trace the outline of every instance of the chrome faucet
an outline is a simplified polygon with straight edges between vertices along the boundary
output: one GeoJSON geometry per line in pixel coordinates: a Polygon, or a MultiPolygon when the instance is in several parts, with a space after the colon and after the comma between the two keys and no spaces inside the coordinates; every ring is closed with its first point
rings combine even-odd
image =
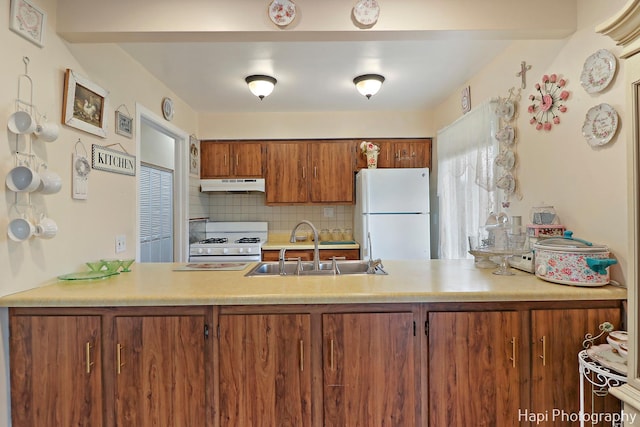
{"type": "Polygon", "coordinates": [[[284,276],[285,274],[286,276],[285,267],[285,256],[286,248],[281,248],[279,255],[279,274],[284,276]]]}
{"type": "Polygon", "coordinates": [[[294,227],[291,233],[290,240],[291,244],[296,242],[296,233],[299,227],[304,224],[307,224],[312,230],[314,238],[314,250],[313,267],[313,271],[320,271],[320,265],[319,248],[318,243],[319,239],[318,232],[316,228],[310,221],[306,220],[302,220],[294,227]]]}
{"type": "Polygon", "coordinates": [[[375,274],[376,269],[378,268],[383,269],[384,267],[382,264],[382,260],[379,258],[375,260],[373,259],[372,254],[372,246],[370,233],[367,233],[368,247],[369,256],[367,274],[375,274]]]}

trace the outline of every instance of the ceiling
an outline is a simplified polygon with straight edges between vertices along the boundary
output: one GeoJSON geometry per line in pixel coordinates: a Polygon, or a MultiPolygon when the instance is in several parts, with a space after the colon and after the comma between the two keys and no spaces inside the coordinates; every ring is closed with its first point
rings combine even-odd
{"type": "Polygon", "coordinates": [[[179,42],[174,43],[156,42],[120,43],[121,47],[197,112],[308,112],[337,111],[397,111],[426,110],[436,106],[461,87],[509,44],[509,40],[456,39],[431,40],[329,41],[179,42]],[[252,74],[268,74],[279,80],[273,93],[261,101],[249,91],[243,78],[252,74]],[[368,100],[357,92],[353,83],[353,77],[374,72],[383,75],[386,79],[379,93],[368,100]]]}

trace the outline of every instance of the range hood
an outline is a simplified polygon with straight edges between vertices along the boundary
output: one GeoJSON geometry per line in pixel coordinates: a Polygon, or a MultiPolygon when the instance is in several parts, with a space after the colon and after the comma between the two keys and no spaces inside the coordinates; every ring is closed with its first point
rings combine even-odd
{"type": "Polygon", "coordinates": [[[230,178],[228,179],[204,179],[200,180],[201,192],[265,192],[265,182],[264,178],[230,178]]]}

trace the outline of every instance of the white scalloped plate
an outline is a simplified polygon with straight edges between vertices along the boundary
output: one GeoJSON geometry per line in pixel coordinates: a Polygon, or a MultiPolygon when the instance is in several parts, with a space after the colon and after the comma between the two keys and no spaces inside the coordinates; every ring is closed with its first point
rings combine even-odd
{"type": "Polygon", "coordinates": [[[269,16],[272,22],[277,25],[283,27],[288,25],[295,20],[296,14],[296,7],[295,3],[291,0],[272,0],[269,6],[268,11],[269,16]]]}
{"type": "Polygon", "coordinates": [[[587,112],[582,130],[582,134],[590,145],[595,146],[600,146],[606,144],[611,141],[616,132],[618,125],[618,115],[616,110],[609,104],[603,103],[593,107],[587,112]]]}
{"type": "Polygon", "coordinates": [[[355,20],[362,25],[368,26],[373,25],[377,22],[380,12],[380,8],[376,0],[358,0],[353,9],[353,15],[355,20]]]}
{"type": "Polygon", "coordinates": [[[583,68],[580,78],[581,84],[588,93],[596,93],[605,89],[610,83],[614,77],[617,65],[616,58],[612,53],[605,49],[600,49],[586,59],[583,68]]]}

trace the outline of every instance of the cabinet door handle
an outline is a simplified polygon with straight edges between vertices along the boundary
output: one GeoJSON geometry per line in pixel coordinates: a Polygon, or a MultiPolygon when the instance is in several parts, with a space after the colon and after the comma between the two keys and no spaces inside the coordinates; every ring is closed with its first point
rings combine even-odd
{"type": "Polygon", "coordinates": [[[300,371],[304,371],[304,344],[303,340],[301,340],[299,341],[300,351],[300,371]]]}
{"type": "Polygon", "coordinates": [[[317,168],[318,167],[314,166],[314,178],[317,178],[317,168]]]}
{"type": "Polygon", "coordinates": [[[510,342],[512,345],[512,357],[508,359],[512,361],[512,367],[516,368],[516,344],[517,342],[516,337],[512,337],[512,339],[510,342]]]}
{"type": "Polygon", "coordinates": [[[541,336],[543,337],[539,340],[542,344],[542,354],[538,356],[538,357],[542,359],[542,365],[545,366],[546,366],[546,336],[541,336]]]}
{"type": "Polygon", "coordinates": [[[227,156],[225,153],[223,156],[223,160],[225,167],[227,164],[227,156]]]}
{"type": "Polygon", "coordinates": [[[125,347],[118,343],[117,346],[116,358],[117,372],[118,375],[121,374],[121,369],[125,364],[122,360],[122,351],[125,347]]]}
{"type": "Polygon", "coordinates": [[[332,338],[330,341],[330,369],[333,370],[334,370],[334,341],[332,338]]]}
{"type": "Polygon", "coordinates": [[[305,179],[306,179],[306,167],[303,166],[302,169],[302,178],[305,179]]]}
{"type": "Polygon", "coordinates": [[[240,165],[239,164],[239,154],[236,154],[236,166],[240,165]]]}
{"type": "Polygon", "coordinates": [[[89,374],[91,373],[91,366],[94,365],[94,362],[91,362],[91,350],[92,346],[91,346],[90,342],[86,342],[85,346],[86,366],[86,373],[89,374]]]}

